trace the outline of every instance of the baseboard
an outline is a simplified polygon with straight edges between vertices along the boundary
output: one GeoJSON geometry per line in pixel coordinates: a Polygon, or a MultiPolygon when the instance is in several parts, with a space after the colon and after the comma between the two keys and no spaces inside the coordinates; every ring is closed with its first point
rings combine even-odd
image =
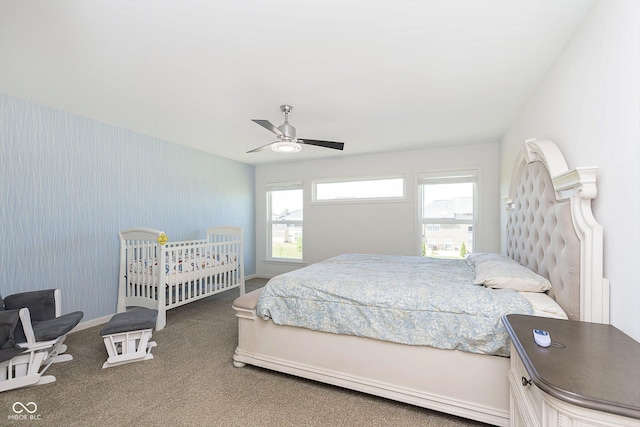
{"type": "Polygon", "coordinates": [[[108,315],[98,318],[79,323],[76,327],[71,330],[70,333],[76,332],[96,326],[106,324],[116,313],[108,315]]]}
{"type": "Polygon", "coordinates": [[[256,279],[270,279],[274,277],[273,275],[267,275],[255,274],[251,274],[253,275],[245,276],[245,280],[256,279]]]}
{"type": "MultiPolygon", "coordinates": [[[[109,315],[79,323],[76,327],[68,333],[72,333],[100,325],[105,324],[117,313],[114,313],[109,315]]],[[[258,278],[259,279],[269,279],[270,277],[263,276],[255,274],[245,276],[245,281],[258,278]]]]}

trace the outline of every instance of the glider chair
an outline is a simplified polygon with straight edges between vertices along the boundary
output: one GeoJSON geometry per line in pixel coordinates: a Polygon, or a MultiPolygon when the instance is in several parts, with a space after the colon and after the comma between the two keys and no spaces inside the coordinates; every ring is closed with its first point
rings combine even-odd
{"type": "Polygon", "coordinates": [[[0,392],[36,384],[42,384],[55,381],[55,377],[41,375],[40,369],[48,355],[53,343],[49,347],[26,349],[18,348],[15,341],[15,331],[20,321],[20,317],[21,311],[29,311],[26,307],[20,310],[5,310],[0,307],[0,392]]]}
{"type": "MultiPolygon", "coordinates": [[[[25,354],[32,353],[33,361],[36,362],[45,353],[38,369],[39,375],[43,374],[50,365],[54,363],[72,360],[73,356],[66,354],[67,346],[63,343],[67,333],[73,329],[83,317],[83,312],[79,311],[61,315],[61,292],[58,288],[49,290],[33,291],[14,294],[4,298],[4,311],[18,311],[19,316],[13,339],[17,348],[23,350],[25,354]]],[[[47,376],[46,382],[55,382],[55,377],[47,376]]],[[[45,382],[37,382],[41,384],[45,382]]]]}

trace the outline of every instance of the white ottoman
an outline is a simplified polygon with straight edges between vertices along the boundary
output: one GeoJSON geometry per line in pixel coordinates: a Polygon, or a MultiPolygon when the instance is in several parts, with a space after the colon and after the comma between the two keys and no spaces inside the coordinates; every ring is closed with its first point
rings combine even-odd
{"type": "Polygon", "coordinates": [[[157,345],[156,342],[150,340],[152,336],[152,331],[155,327],[157,318],[157,310],[151,309],[136,309],[134,310],[125,312],[114,315],[101,331],[100,333],[103,338],[108,355],[107,361],[103,364],[103,368],[111,367],[133,362],[152,359],[151,349],[157,345]]]}

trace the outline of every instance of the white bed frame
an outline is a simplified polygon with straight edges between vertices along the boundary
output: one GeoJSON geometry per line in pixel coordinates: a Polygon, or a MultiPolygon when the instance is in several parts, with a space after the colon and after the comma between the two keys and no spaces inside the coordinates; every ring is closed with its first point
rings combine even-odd
{"type": "MultiPolygon", "coordinates": [[[[255,308],[260,293],[258,289],[235,300],[234,307],[238,319],[239,341],[233,358],[236,368],[250,364],[435,410],[500,426],[509,426],[509,358],[427,347],[405,345],[352,336],[339,335],[286,326],[280,326],[256,316],[255,308]]],[[[572,318],[608,324],[608,281],[602,277],[602,229],[591,214],[591,200],[596,196],[595,181],[596,168],[568,169],[561,153],[553,142],[529,140],[525,143],[515,165],[511,190],[506,200],[508,213],[507,253],[515,259],[549,278],[554,288],[551,294],[572,318]],[[551,174],[539,173],[546,169],[551,174]]]]}
{"type": "Polygon", "coordinates": [[[238,227],[209,227],[206,232],[206,239],[199,240],[168,242],[164,232],[147,228],[132,228],[120,232],[120,268],[117,313],[124,312],[127,307],[134,306],[149,308],[158,310],[156,330],[162,330],[166,324],[166,311],[179,306],[231,289],[239,288],[242,296],[245,292],[245,285],[243,255],[243,229],[238,227]],[[167,266],[171,267],[175,265],[171,260],[179,259],[186,263],[200,259],[200,254],[216,254],[218,258],[216,264],[194,270],[167,274],[167,266]],[[141,271],[142,263],[152,259],[154,263],[153,270],[148,265],[141,271]]]}

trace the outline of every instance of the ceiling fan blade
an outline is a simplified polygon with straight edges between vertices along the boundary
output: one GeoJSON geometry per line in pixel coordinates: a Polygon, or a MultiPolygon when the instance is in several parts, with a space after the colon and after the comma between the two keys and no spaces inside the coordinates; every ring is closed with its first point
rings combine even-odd
{"type": "Polygon", "coordinates": [[[340,142],[327,141],[308,139],[298,139],[298,143],[302,144],[313,145],[322,147],[335,149],[339,150],[343,150],[344,146],[344,143],[340,142]]]}
{"type": "Polygon", "coordinates": [[[269,121],[267,120],[256,119],[252,119],[252,121],[277,135],[279,137],[283,137],[284,135],[282,131],[281,131],[274,125],[269,121]]]}
{"type": "Polygon", "coordinates": [[[247,153],[251,153],[260,151],[265,148],[271,146],[273,143],[274,142],[267,144],[254,149],[246,152],[247,153]]]}

